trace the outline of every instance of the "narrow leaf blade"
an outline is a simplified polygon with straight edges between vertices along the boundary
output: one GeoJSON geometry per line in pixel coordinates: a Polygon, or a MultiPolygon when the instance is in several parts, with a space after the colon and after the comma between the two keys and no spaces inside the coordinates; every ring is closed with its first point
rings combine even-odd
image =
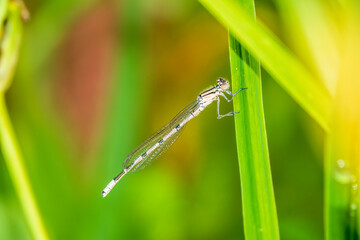
{"type": "Polygon", "coordinates": [[[245,12],[241,6],[232,0],[198,0],[233,34],[235,38],[243,44],[254,56],[258,57],[264,67],[273,77],[278,83],[303,109],[319,123],[322,128],[328,130],[329,125],[328,120],[331,101],[331,96],[322,83],[312,75],[275,36],[259,23],[252,20],[251,15],[245,12]]]}
{"type": "MultiPolygon", "coordinates": [[[[239,162],[242,193],[242,200],[245,235],[247,239],[279,239],[279,235],[277,215],[270,166],[266,133],[262,100],[261,77],[261,73],[259,61],[257,60],[230,34],[229,39],[230,57],[233,91],[245,87],[249,88],[234,98],[234,111],[240,113],[235,115],[235,122],[238,156],[239,162]]],[[[252,0],[241,1],[245,8],[255,13],[252,0]]]]}

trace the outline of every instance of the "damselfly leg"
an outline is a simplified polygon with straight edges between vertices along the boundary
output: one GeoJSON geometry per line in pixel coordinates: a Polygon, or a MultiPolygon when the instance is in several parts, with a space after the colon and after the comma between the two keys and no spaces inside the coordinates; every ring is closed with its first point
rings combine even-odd
{"type": "Polygon", "coordinates": [[[225,91],[227,94],[231,96],[231,98],[229,99],[223,94],[219,94],[222,96],[229,102],[232,101],[233,97],[239,93],[240,91],[248,89],[246,88],[241,88],[236,92],[234,94],[230,91],[229,90],[225,91]]]}
{"type": "MultiPolygon", "coordinates": [[[[230,112],[226,114],[222,115],[220,113],[220,109],[219,111],[220,105],[220,99],[218,96],[217,101],[217,118],[220,119],[227,116],[232,116],[234,115],[234,112],[230,112]]],[[[225,92],[231,96],[231,97],[229,100],[224,93],[220,93],[219,96],[225,97],[224,98],[227,102],[231,102],[232,101],[234,96],[238,94],[241,90],[244,90],[248,88],[242,88],[240,89],[236,92],[233,94],[229,91],[227,91],[225,92]]],[[[235,113],[239,113],[240,112],[235,112],[235,113]]]]}

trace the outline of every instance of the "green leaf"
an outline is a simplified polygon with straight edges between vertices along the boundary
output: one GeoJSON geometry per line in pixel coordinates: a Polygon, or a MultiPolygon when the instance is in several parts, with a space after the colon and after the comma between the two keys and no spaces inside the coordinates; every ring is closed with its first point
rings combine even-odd
{"type": "Polygon", "coordinates": [[[318,0],[305,0],[301,1],[293,0],[276,0],[275,3],[276,3],[283,20],[287,33],[286,37],[288,37],[297,54],[318,74],[329,91],[334,95],[339,68],[339,50],[335,40],[339,38],[334,20],[326,10],[329,6],[323,2],[318,0]]]}
{"type": "MultiPolygon", "coordinates": [[[[279,235],[277,215],[270,166],[268,148],[265,125],[262,99],[261,80],[261,71],[259,62],[230,34],[229,39],[230,57],[233,91],[245,87],[249,88],[234,98],[234,111],[240,113],[235,115],[235,122],[237,146],[240,171],[242,194],[242,201],[245,235],[247,239],[279,239],[279,235]]],[[[245,0],[241,3],[250,12],[255,13],[252,0],[245,0]]]]}
{"type": "Polygon", "coordinates": [[[9,118],[5,103],[4,95],[0,95],[0,144],[1,150],[4,156],[4,159],[16,191],[25,214],[26,219],[30,229],[35,239],[48,239],[46,231],[36,203],[23,160],[17,141],[11,122],[9,118]]]}
{"type": "Polygon", "coordinates": [[[7,20],[4,35],[1,45],[2,55],[1,54],[0,77],[0,142],[1,152],[3,153],[5,162],[12,180],[20,202],[24,211],[25,216],[30,229],[35,239],[48,239],[46,230],[39,212],[28,177],[28,176],[20,150],[8,113],[5,103],[5,91],[10,84],[17,61],[18,53],[20,45],[22,33],[22,27],[20,9],[18,5],[14,2],[8,4],[7,20]]]}
{"type": "Polygon", "coordinates": [[[273,77],[284,90],[288,92],[301,107],[321,125],[326,131],[329,126],[328,120],[331,101],[330,95],[321,82],[312,75],[275,36],[259,23],[254,22],[251,16],[243,10],[241,6],[232,0],[199,0],[232,34],[239,41],[255,56],[260,60],[263,66],[273,77]]]}

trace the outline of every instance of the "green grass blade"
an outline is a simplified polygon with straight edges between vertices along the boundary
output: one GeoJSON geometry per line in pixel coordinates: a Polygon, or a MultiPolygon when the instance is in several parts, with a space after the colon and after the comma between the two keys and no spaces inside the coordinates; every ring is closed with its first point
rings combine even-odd
{"type": "Polygon", "coordinates": [[[328,120],[331,101],[330,95],[321,82],[312,75],[275,36],[259,23],[255,23],[250,15],[243,10],[240,5],[232,0],[198,0],[205,6],[234,36],[239,41],[255,56],[259,58],[263,66],[273,77],[284,90],[288,92],[301,107],[320,124],[321,127],[327,130],[329,126],[328,120]]]}
{"type": "Polygon", "coordinates": [[[293,0],[275,0],[281,15],[291,43],[294,47],[296,52],[304,61],[308,63],[313,70],[318,74],[329,91],[334,95],[336,84],[336,80],[339,69],[339,50],[336,45],[336,40],[338,37],[334,20],[327,11],[328,4],[318,0],[305,0],[301,1],[293,0]]]}
{"type": "MultiPolygon", "coordinates": [[[[248,89],[234,98],[234,110],[241,113],[235,115],[235,122],[238,156],[239,162],[242,193],[242,201],[244,220],[245,235],[247,239],[279,239],[279,234],[275,200],[272,182],[268,150],[263,108],[262,99],[260,63],[230,34],[229,38],[230,44],[230,57],[233,91],[246,86],[248,89]]],[[[254,9],[253,0],[242,1],[242,5],[252,13],[255,13],[254,9]]]]}
{"type": "Polygon", "coordinates": [[[17,141],[8,114],[5,103],[4,95],[0,95],[0,138],[1,150],[4,156],[4,159],[8,169],[16,191],[19,197],[20,202],[25,213],[25,216],[30,229],[35,239],[48,239],[46,231],[35,200],[27,174],[17,141]]]}
{"type": "Polygon", "coordinates": [[[42,219],[38,210],[37,206],[27,174],[17,141],[8,113],[5,103],[5,91],[11,83],[12,76],[14,72],[21,40],[22,31],[22,27],[20,9],[16,3],[13,2],[8,5],[8,10],[7,21],[1,47],[2,53],[1,57],[0,76],[1,89],[0,94],[0,145],[4,158],[6,164],[14,185],[16,191],[23,209],[30,229],[35,239],[48,239],[47,234],[42,219]]]}

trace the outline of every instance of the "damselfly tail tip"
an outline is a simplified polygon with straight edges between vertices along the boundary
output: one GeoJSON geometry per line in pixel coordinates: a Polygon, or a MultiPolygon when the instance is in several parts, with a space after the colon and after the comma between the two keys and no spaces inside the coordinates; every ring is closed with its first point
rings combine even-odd
{"type": "Polygon", "coordinates": [[[103,198],[106,197],[107,193],[107,192],[103,190],[102,192],[102,196],[103,198]]]}
{"type": "Polygon", "coordinates": [[[112,190],[116,183],[113,179],[106,187],[102,192],[102,197],[106,197],[108,193],[112,190]]]}

